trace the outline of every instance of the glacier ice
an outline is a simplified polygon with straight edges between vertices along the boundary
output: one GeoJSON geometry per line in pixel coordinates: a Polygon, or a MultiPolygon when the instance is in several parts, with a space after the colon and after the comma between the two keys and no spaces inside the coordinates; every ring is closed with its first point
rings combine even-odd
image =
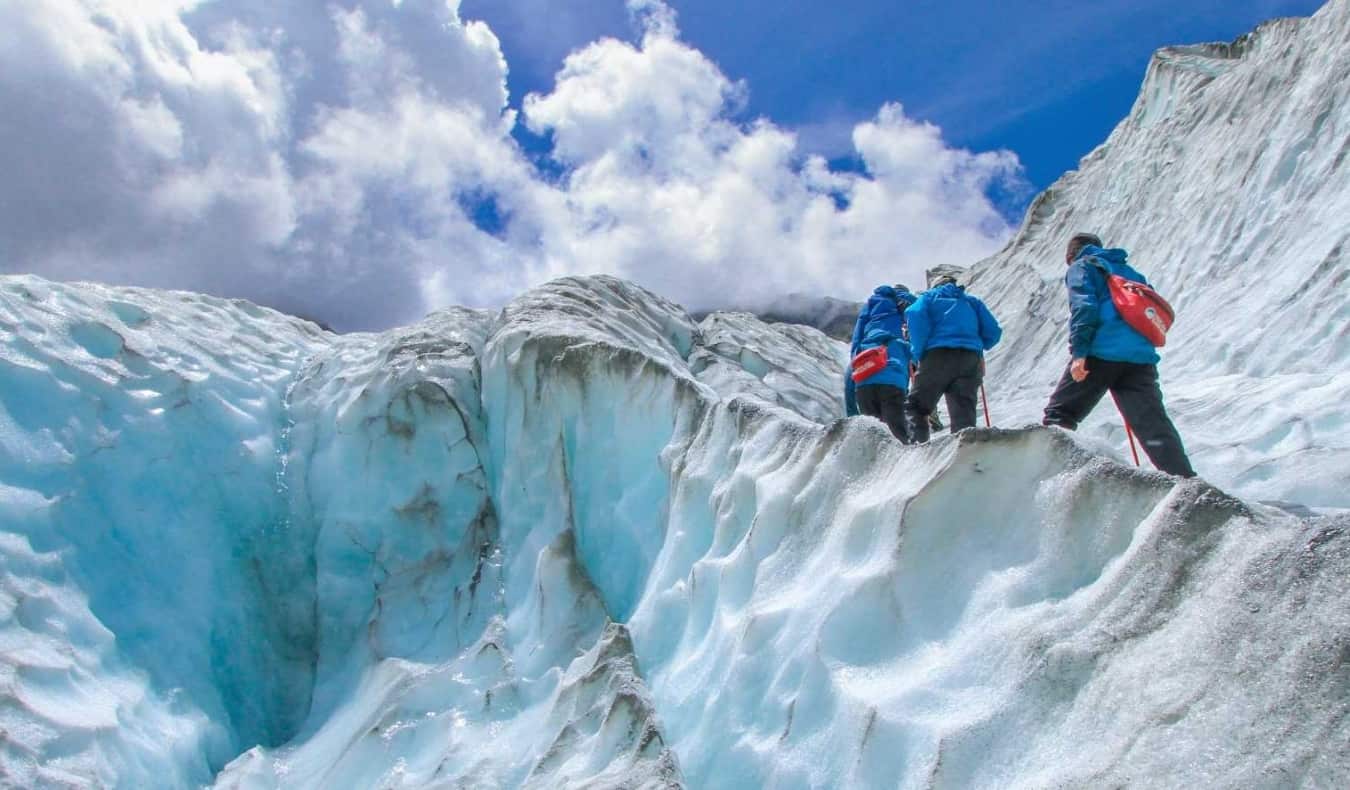
{"type": "Polygon", "coordinates": [[[525,293],[499,313],[451,308],[389,333],[340,335],[243,302],[186,294],[0,276],[0,785],[20,787],[774,787],[1345,786],[1350,780],[1350,516],[1346,512],[1346,322],[1344,235],[1350,1],[1334,0],[1309,21],[1275,21],[1235,44],[1159,52],[1134,111],[1100,150],[1038,200],[1009,249],[971,269],[972,286],[1005,318],[1007,337],[989,367],[995,428],[903,447],[875,420],[837,420],[844,349],[814,330],[720,312],[695,322],[682,308],[615,278],[566,278],[525,293]],[[1121,463],[1121,435],[1104,409],[1078,436],[1033,426],[1064,349],[1061,237],[1088,226],[1129,247],[1182,312],[1164,363],[1165,391],[1205,480],[1181,481],[1121,463]],[[1253,288],[1262,301],[1239,321],[1204,320],[1253,288]]]}
{"type": "Polygon", "coordinates": [[[499,315],[455,309],[385,334],[336,336],[240,302],[8,277],[0,285],[5,350],[2,584],[5,693],[2,775],[9,784],[144,787],[724,787],[1117,785],[1139,780],[1212,786],[1340,783],[1346,778],[1349,522],[1337,515],[1303,519],[1231,498],[1206,484],[1128,469],[1062,433],[1038,428],[978,431],[904,448],[873,420],[811,420],[839,376],[839,351],[815,331],[766,325],[740,313],[693,321],[679,308],[616,279],[564,279],[524,295],[499,315]]]}
{"type": "MultiPolygon", "coordinates": [[[[1111,246],[1120,246],[1179,311],[1160,365],[1164,395],[1198,471],[1214,483],[1250,499],[1293,502],[1315,507],[1350,508],[1350,400],[1350,304],[1346,299],[1350,204],[1346,166],[1350,139],[1350,2],[1331,0],[1311,18],[1273,20],[1232,44],[1167,48],[1155,54],[1132,112],[1099,148],[1036,199],[1021,230],[1003,251],[971,268],[970,285],[1005,322],[1005,342],[990,359],[990,396],[995,422],[1013,425],[1036,421],[1067,357],[1067,303],[1062,283],[1064,243],[1076,231],[1098,232],[1111,246]]],[[[1127,444],[1120,419],[1106,402],[1081,429],[1089,437],[1122,449],[1127,444]]]]}
{"type": "Polygon", "coordinates": [[[185,294],[51,285],[35,278],[5,278],[0,298],[3,380],[0,390],[0,509],[5,543],[4,668],[9,700],[1,725],[8,734],[2,774],[19,785],[59,784],[66,773],[103,784],[144,784],[163,777],[201,778],[206,769],[236,752],[236,740],[277,744],[290,738],[303,718],[312,682],[312,619],[294,562],[302,535],[277,529],[285,515],[275,492],[282,398],[297,362],[321,344],[317,328],[247,304],[185,294]]]}

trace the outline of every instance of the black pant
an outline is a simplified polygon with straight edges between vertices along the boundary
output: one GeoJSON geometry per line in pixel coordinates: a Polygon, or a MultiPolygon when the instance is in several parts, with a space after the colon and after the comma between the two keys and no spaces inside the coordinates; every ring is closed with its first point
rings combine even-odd
{"type": "Polygon", "coordinates": [[[939,399],[945,397],[952,434],[976,425],[978,396],[983,376],[981,353],[968,349],[936,348],[926,352],[920,363],[907,403],[909,413],[911,436],[915,442],[926,442],[929,438],[929,416],[935,408],[939,399]]]}
{"type": "Polygon", "coordinates": [[[857,387],[855,392],[858,406],[861,413],[881,420],[887,425],[895,437],[906,444],[910,441],[905,422],[905,391],[893,385],[878,384],[857,387]]]}
{"type": "Polygon", "coordinates": [[[1160,471],[1184,477],[1195,476],[1181,440],[1164,407],[1156,365],[1110,361],[1087,357],[1088,377],[1082,382],[1074,382],[1067,368],[1044,410],[1043,423],[1073,430],[1086,418],[1106,392],[1110,392],[1129,426],[1140,440],[1148,457],[1160,471]]]}

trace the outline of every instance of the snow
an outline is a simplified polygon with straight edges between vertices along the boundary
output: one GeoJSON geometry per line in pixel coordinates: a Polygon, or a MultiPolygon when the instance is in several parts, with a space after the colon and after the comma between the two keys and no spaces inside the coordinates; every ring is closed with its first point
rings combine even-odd
{"type": "Polygon", "coordinates": [[[383,334],[329,335],[311,324],[235,300],[8,276],[0,281],[0,784],[29,787],[804,787],[1345,786],[1349,780],[1350,520],[1346,506],[1344,257],[1344,180],[1333,178],[1347,130],[1343,113],[1344,75],[1346,35],[1350,3],[1336,0],[1309,22],[1275,22],[1234,47],[1193,47],[1159,54],[1132,118],[1038,203],[1009,249],[971,270],[972,287],[1004,317],[1009,332],[990,365],[995,428],[903,447],[875,419],[838,420],[843,348],[815,330],[721,312],[696,322],[680,307],[613,277],[566,278],[527,292],[499,313],[453,308],[383,334]],[[1186,481],[1126,466],[1107,410],[1077,434],[1032,426],[1063,361],[1062,238],[1088,226],[1127,246],[1183,311],[1164,365],[1165,389],[1204,478],[1186,481]],[[1211,319],[1239,287],[1253,303],[1241,320],[1211,319]]]}

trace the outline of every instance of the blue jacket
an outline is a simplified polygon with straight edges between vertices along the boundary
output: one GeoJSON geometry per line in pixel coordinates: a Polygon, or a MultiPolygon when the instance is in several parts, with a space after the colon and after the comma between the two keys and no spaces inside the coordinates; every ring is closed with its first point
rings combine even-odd
{"type": "Polygon", "coordinates": [[[850,359],[860,352],[883,344],[887,346],[888,361],[886,368],[856,385],[851,378],[851,368],[845,372],[845,408],[850,416],[857,413],[854,388],[886,384],[907,390],[909,385],[910,348],[904,338],[904,320],[900,306],[910,304],[915,297],[907,291],[898,291],[890,285],[878,286],[860,313],[856,323],[850,348],[850,359]]]}
{"type": "Polygon", "coordinates": [[[906,311],[911,349],[915,359],[921,360],[928,351],[937,348],[953,348],[974,350],[981,353],[994,347],[1000,340],[1002,331],[997,321],[982,301],[965,293],[962,287],[954,283],[948,283],[925,292],[906,311]]]}
{"type": "Polygon", "coordinates": [[[904,318],[897,304],[902,301],[905,305],[913,304],[914,296],[907,291],[897,291],[892,285],[882,285],[877,287],[860,312],[855,324],[850,345],[852,355],[857,355],[867,331],[876,327],[882,327],[897,337],[903,336],[904,318]]]}
{"type": "Polygon", "coordinates": [[[1141,333],[1129,326],[1119,314],[1111,298],[1105,274],[1098,265],[1104,265],[1113,273],[1133,281],[1147,284],[1145,277],[1127,264],[1127,252],[1123,249],[1105,249],[1089,245],[1082,250],[1069,267],[1065,278],[1070,304],[1070,349],[1073,358],[1094,357],[1110,361],[1144,364],[1156,364],[1160,358],[1155,348],[1141,333]]]}
{"type": "Polygon", "coordinates": [[[902,390],[909,390],[909,367],[912,360],[909,346],[902,336],[894,336],[885,328],[877,327],[868,331],[859,347],[860,351],[883,345],[887,347],[887,364],[882,370],[855,385],[858,388],[885,384],[897,387],[902,390]]]}

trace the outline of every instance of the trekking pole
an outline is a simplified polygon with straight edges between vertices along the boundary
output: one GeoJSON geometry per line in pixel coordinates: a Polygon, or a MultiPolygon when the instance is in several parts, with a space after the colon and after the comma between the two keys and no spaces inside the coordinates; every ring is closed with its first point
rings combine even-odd
{"type": "Polygon", "coordinates": [[[990,418],[989,409],[984,385],[981,384],[980,389],[986,422],[986,427],[993,427],[990,418]]]}
{"type": "Polygon", "coordinates": [[[1135,465],[1140,467],[1140,461],[1134,438],[1133,432],[1128,420],[1124,413],[1114,392],[1110,394],[1122,418],[1135,465]]]}

